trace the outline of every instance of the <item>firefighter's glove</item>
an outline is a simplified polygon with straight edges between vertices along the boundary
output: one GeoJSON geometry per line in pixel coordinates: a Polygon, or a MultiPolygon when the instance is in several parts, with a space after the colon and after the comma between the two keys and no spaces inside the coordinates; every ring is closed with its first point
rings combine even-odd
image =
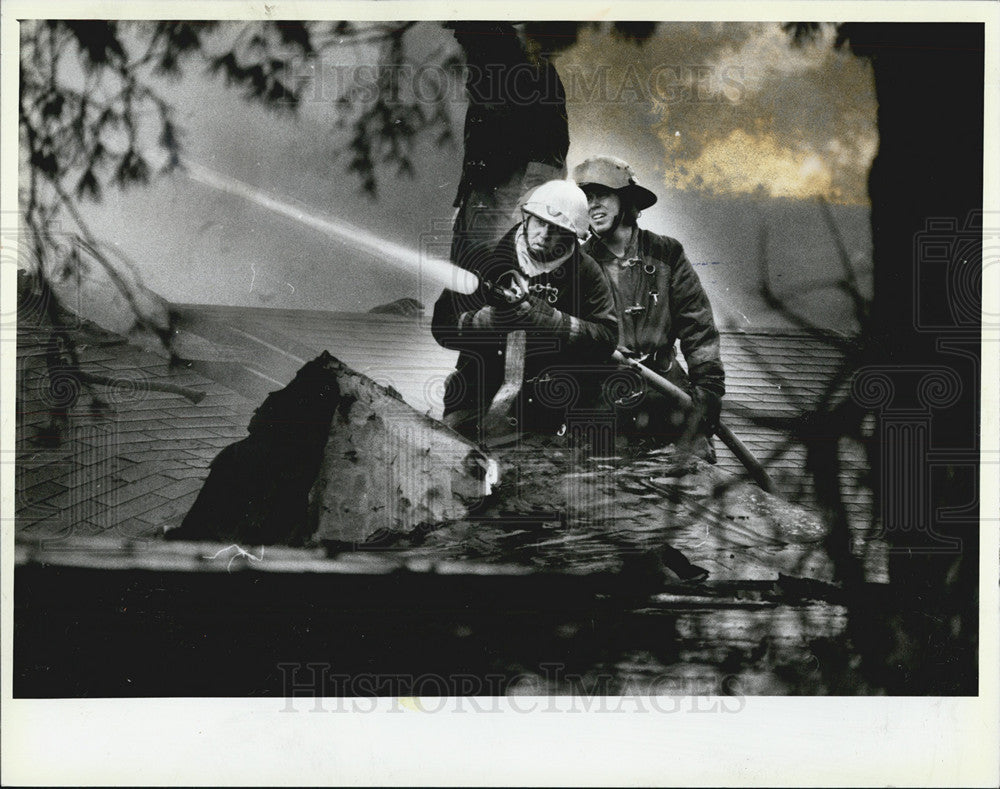
{"type": "Polygon", "coordinates": [[[490,306],[485,306],[474,312],[468,319],[467,327],[473,329],[480,331],[499,331],[503,328],[497,318],[497,308],[490,306]]]}
{"type": "Polygon", "coordinates": [[[714,434],[718,426],[721,409],[721,396],[710,390],[702,387],[694,386],[692,394],[694,414],[698,421],[696,431],[706,436],[710,436],[714,434]]]}
{"type": "Polygon", "coordinates": [[[546,301],[540,297],[532,295],[517,305],[497,310],[499,321],[509,329],[547,330],[556,331],[562,326],[562,314],[557,311],[546,301]]]}
{"type": "Polygon", "coordinates": [[[687,446],[687,450],[692,454],[710,464],[716,464],[716,455],[713,444],[712,438],[704,433],[698,433],[692,439],[687,446]]]}

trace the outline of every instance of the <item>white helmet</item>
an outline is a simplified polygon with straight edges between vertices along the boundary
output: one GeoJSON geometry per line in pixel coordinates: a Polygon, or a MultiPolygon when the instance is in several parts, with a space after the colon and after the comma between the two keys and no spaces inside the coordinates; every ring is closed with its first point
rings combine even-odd
{"type": "Polygon", "coordinates": [[[524,211],[544,221],[574,233],[581,240],[587,237],[589,226],[588,200],[585,194],[574,182],[566,180],[553,180],[542,184],[530,194],[522,205],[524,211]]]}

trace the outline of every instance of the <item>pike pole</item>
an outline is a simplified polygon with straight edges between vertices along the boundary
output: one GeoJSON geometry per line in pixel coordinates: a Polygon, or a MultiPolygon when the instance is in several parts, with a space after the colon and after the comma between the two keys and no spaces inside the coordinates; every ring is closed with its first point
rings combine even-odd
{"type": "MultiPolygon", "coordinates": [[[[419,273],[438,286],[468,295],[475,292],[480,283],[476,275],[452,263],[391,242],[341,220],[336,220],[313,213],[272,196],[257,188],[189,160],[184,162],[183,169],[191,179],[222,192],[240,197],[278,214],[298,222],[359,251],[386,262],[403,271],[419,273]]],[[[766,492],[774,494],[775,488],[765,469],[726,425],[720,422],[715,433],[741,462],[752,479],[766,492]]],[[[629,359],[616,350],[613,359],[634,370],[651,385],[686,409],[692,408],[692,400],[686,392],[635,360],[629,359]]],[[[510,293],[499,283],[488,283],[503,298],[510,298],[510,293]]]]}

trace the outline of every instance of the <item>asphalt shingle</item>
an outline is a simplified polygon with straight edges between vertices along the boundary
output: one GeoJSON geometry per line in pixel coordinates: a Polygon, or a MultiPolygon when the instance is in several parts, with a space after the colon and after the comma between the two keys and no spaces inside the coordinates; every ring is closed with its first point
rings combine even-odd
{"type": "MultiPolygon", "coordinates": [[[[207,474],[209,464],[221,448],[246,436],[251,415],[266,393],[286,384],[305,361],[325,350],[378,381],[392,385],[416,410],[440,417],[443,380],[454,366],[456,354],[437,345],[430,334],[428,320],[381,315],[206,306],[182,307],[188,318],[187,348],[195,350],[191,366],[170,367],[166,359],[131,346],[91,325],[80,326],[80,357],[85,371],[120,381],[119,399],[104,410],[94,409],[85,391],[70,411],[79,424],[64,433],[61,447],[47,448],[39,444],[39,435],[59,436],[52,426],[52,405],[46,402],[45,330],[35,325],[19,333],[17,531],[33,537],[62,534],[77,521],[81,529],[145,536],[183,518],[207,474]],[[197,405],[184,397],[177,387],[205,393],[197,405]]],[[[823,400],[830,390],[846,390],[845,382],[835,381],[843,358],[836,346],[802,334],[770,332],[746,333],[723,332],[722,353],[727,372],[727,405],[747,408],[766,417],[795,417],[823,400]]],[[[745,414],[728,410],[723,414],[734,431],[761,461],[771,457],[770,470],[784,495],[808,504],[812,485],[805,472],[806,452],[800,444],[782,448],[788,437],[753,423],[745,414]]],[[[867,522],[871,494],[857,483],[864,472],[864,454],[846,441],[841,450],[847,484],[844,493],[852,520],[867,522]]],[[[740,474],[741,464],[716,440],[720,468],[740,474]]],[[[95,393],[109,395],[105,387],[94,386],[95,393]]]]}

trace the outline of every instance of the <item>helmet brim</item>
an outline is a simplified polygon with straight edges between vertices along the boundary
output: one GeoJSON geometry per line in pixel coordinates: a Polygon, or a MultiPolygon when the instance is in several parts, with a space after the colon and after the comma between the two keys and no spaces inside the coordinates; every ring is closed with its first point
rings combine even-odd
{"type": "Polygon", "coordinates": [[[650,190],[637,184],[631,184],[620,191],[628,192],[630,202],[634,205],[636,209],[641,211],[654,205],[658,200],[657,195],[650,190]]]}
{"type": "Polygon", "coordinates": [[[657,195],[650,190],[637,184],[629,184],[625,186],[617,188],[612,187],[597,181],[579,182],[580,188],[586,190],[588,186],[593,185],[601,186],[606,189],[610,189],[627,199],[630,204],[640,211],[652,206],[658,201],[657,195]]]}

